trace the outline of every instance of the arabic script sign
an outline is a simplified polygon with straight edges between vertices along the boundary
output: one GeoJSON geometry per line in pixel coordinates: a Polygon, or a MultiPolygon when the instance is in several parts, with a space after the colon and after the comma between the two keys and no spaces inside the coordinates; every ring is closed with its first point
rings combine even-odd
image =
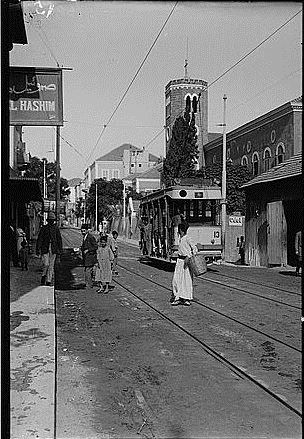
{"type": "Polygon", "coordinates": [[[10,125],[42,125],[46,126],[53,125],[63,125],[62,83],[62,69],[46,69],[27,67],[10,67],[9,90],[9,99],[10,121],[10,125]]]}

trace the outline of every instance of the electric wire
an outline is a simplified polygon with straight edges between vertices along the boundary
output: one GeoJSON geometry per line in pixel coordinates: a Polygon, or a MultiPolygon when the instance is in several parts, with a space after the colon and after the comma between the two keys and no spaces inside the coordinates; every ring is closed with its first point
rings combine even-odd
{"type": "MultiPolygon", "coordinates": [[[[246,58],[250,55],[279,31],[298,15],[298,14],[302,12],[302,10],[300,10],[280,26],[261,42],[247,53],[229,68],[226,70],[219,76],[213,81],[205,87],[205,90],[209,89],[214,84],[239,64],[246,58]]],[[[166,126],[165,126],[143,147],[144,150],[150,145],[162,134],[163,134],[164,130],[170,127],[175,122],[176,118],[180,116],[184,113],[184,108],[176,117],[171,123],[166,126]]]]}
{"type": "Polygon", "coordinates": [[[87,159],[88,163],[97,146],[107,127],[116,113],[131,87],[152,50],[166,25],[174,11],[178,3],[178,1],[176,1],[168,16],[157,35],[152,44],[136,72],[132,79],[123,95],[118,103],[115,108],[107,122],[103,126],[101,133],[99,135],[95,145],[91,151],[87,159]]]}
{"type": "MultiPolygon", "coordinates": [[[[51,56],[54,60],[56,63],[57,67],[59,67],[59,63],[51,48],[47,42],[43,39],[38,29],[34,26],[32,26],[32,27],[38,35],[41,40],[45,46],[49,51],[51,56]]],[[[45,38],[46,36],[44,32],[45,38]]],[[[47,37],[46,40],[48,41],[47,37]]],[[[40,29],[41,31],[43,30],[41,29],[40,29]]]]}
{"type": "Polygon", "coordinates": [[[60,133],[59,136],[68,146],[69,146],[80,156],[85,160],[85,156],[77,150],[77,148],[63,137],[60,133]]]}

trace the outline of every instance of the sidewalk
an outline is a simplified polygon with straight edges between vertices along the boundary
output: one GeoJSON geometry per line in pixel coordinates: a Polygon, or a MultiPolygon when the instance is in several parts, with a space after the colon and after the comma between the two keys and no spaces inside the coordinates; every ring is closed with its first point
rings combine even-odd
{"type": "Polygon", "coordinates": [[[43,438],[54,438],[55,364],[55,320],[54,287],[46,286],[40,286],[41,272],[41,266],[40,259],[31,254],[29,262],[29,271],[23,271],[17,267],[10,266],[10,394],[11,416],[10,422],[11,434],[11,439],[43,438]]]}

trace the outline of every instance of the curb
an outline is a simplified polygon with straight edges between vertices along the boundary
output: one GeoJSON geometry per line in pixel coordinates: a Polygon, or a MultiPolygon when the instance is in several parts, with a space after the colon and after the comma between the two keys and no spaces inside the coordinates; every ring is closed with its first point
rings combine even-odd
{"type": "Polygon", "coordinates": [[[10,387],[11,422],[11,439],[44,438],[54,438],[55,406],[55,381],[56,377],[55,368],[55,318],[54,287],[44,286],[39,286],[10,304],[10,312],[13,317],[13,326],[10,333],[10,372],[11,376],[10,387]]]}

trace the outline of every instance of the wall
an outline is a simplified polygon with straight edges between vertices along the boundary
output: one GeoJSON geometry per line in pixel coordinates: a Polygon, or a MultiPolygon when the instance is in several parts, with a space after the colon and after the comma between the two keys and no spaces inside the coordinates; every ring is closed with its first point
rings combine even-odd
{"type": "MultiPolygon", "coordinates": [[[[297,125],[296,133],[294,126],[294,114],[291,112],[278,118],[270,115],[268,120],[264,120],[263,124],[254,122],[246,128],[242,127],[227,134],[227,159],[231,159],[234,164],[240,164],[243,156],[247,156],[249,168],[253,173],[252,161],[253,153],[257,151],[259,159],[259,174],[265,171],[265,164],[263,158],[264,150],[268,147],[271,152],[270,167],[276,166],[276,153],[277,145],[282,142],[285,148],[284,162],[294,154],[295,144],[297,148],[301,148],[301,143],[300,139],[301,133],[301,125],[298,119],[298,113],[296,113],[297,125]]],[[[206,164],[209,165],[222,162],[222,138],[218,138],[220,139],[207,144],[205,150],[206,164]]]]}

